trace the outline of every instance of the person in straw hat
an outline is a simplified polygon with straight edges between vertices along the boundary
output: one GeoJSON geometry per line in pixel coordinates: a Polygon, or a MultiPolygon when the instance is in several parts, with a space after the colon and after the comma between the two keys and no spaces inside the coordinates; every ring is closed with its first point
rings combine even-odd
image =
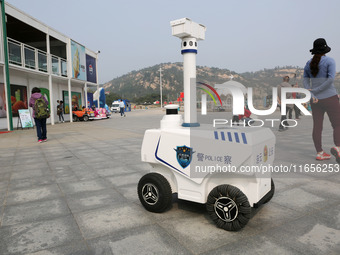
{"type": "Polygon", "coordinates": [[[331,153],[335,156],[337,163],[340,163],[340,107],[338,95],[334,85],[334,81],[336,72],[336,65],[334,59],[325,55],[327,53],[331,51],[331,49],[327,44],[325,38],[318,38],[313,42],[313,47],[310,51],[313,56],[306,64],[304,70],[304,87],[310,91],[312,95],[311,101],[311,105],[313,120],[313,129],[312,136],[315,147],[317,153],[316,160],[327,160],[332,157],[324,151],[322,147],[322,134],[324,115],[326,112],[333,128],[333,138],[335,146],[330,149],[331,153]]]}

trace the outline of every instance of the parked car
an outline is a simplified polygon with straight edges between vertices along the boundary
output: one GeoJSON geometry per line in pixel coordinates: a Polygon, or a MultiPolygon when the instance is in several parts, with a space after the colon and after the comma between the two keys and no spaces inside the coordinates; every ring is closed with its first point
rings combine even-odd
{"type": "Polygon", "coordinates": [[[83,110],[73,111],[73,121],[78,121],[82,120],[84,121],[93,120],[95,116],[93,111],[92,110],[87,108],[83,108],[83,110]]]}
{"type": "Polygon", "coordinates": [[[217,106],[219,107],[215,107],[213,110],[214,112],[218,111],[216,112],[222,112],[223,110],[223,112],[227,110],[222,106],[217,106]]]}

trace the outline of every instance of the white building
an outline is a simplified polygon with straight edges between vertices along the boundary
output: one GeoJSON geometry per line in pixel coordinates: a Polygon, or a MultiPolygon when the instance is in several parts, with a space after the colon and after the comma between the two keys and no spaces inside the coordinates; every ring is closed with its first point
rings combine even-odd
{"type": "Polygon", "coordinates": [[[49,98],[51,116],[47,122],[54,125],[58,117],[56,112],[57,100],[64,100],[65,112],[64,119],[72,122],[72,106],[87,106],[87,86],[94,86],[98,89],[98,80],[97,63],[98,53],[91,50],[61,33],[51,28],[7,3],[1,5],[5,7],[5,13],[1,10],[1,14],[6,23],[5,30],[2,21],[0,28],[0,71],[0,129],[6,129],[11,130],[11,127],[16,128],[18,124],[18,109],[27,109],[29,99],[31,95],[31,91],[33,87],[39,87],[44,95],[49,98]],[[10,98],[11,109],[7,107],[7,98],[10,98]],[[6,52],[9,56],[6,62],[6,52]],[[7,75],[9,79],[9,85],[6,79],[7,75]],[[8,73],[6,66],[8,60],[8,73]]]}

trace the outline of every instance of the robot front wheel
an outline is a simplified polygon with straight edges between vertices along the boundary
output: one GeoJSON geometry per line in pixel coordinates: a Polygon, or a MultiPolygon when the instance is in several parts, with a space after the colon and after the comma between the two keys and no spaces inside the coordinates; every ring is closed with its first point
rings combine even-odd
{"type": "Polygon", "coordinates": [[[247,196],[240,190],[238,188],[231,185],[220,185],[216,187],[209,193],[206,205],[208,213],[217,226],[228,231],[237,231],[243,228],[248,222],[251,216],[251,208],[247,196]]]}
{"type": "Polygon", "coordinates": [[[138,184],[138,195],[141,202],[145,209],[152,212],[159,213],[166,211],[172,204],[172,192],[171,187],[169,183],[165,177],[160,174],[156,173],[148,173],[141,178],[138,184]]]}

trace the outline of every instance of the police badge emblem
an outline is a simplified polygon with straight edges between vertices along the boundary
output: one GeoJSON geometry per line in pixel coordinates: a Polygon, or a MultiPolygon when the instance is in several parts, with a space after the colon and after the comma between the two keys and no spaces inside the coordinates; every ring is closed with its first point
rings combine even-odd
{"type": "Polygon", "coordinates": [[[177,146],[177,149],[173,149],[176,151],[176,157],[178,162],[182,167],[183,169],[186,168],[191,162],[193,152],[194,153],[193,149],[184,145],[185,146],[177,146]]]}

